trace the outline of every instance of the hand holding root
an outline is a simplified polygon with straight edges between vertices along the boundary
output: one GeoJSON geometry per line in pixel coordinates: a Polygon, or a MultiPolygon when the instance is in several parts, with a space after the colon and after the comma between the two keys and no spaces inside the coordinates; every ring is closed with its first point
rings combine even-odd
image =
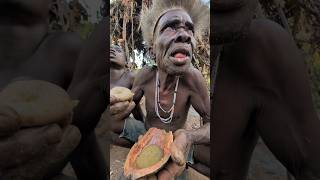
{"type": "Polygon", "coordinates": [[[129,89],[122,87],[114,87],[110,92],[110,111],[111,119],[114,120],[121,120],[125,118],[130,115],[132,110],[134,109],[135,105],[134,101],[132,101],[133,95],[133,94],[129,89]]]}
{"type": "Polygon", "coordinates": [[[191,143],[190,145],[186,134],[184,129],[178,129],[174,134],[174,140],[171,146],[171,156],[172,160],[178,164],[180,166],[181,166],[185,165],[186,161],[186,157],[189,149],[190,149],[191,143]]]}
{"type": "Polygon", "coordinates": [[[188,140],[187,134],[186,134],[184,129],[178,129],[174,134],[174,140],[172,144],[170,149],[171,151],[171,157],[172,161],[169,161],[166,165],[158,174],[158,179],[161,180],[172,180],[178,176],[185,170],[186,164],[186,159],[188,151],[189,150],[191,145],[188,140]]]}
{"type": "Polygon", "coordinates": [[[0,143],[0,151],[2,152],[0,156],[0,173],[3,178],[18,180],[34,180],[41,179],[54,167],[70,154],[74,148],[78,145],[81,137],[80,131],[76,127],[69,125],[62,129],[56,124],[34,128],[29,128],[19,131],[12,136],[4,139],[0,143]]]}
{"type": "Polygon", "coordinates": [[[5,179],[22,180],[37,180],[43,179],[46,174],[57,168],[57,164],[60,164],[76,147],[80,141],[81,136],[80,132],[77,128],[70,124],[72,119],[72,109],[76,106],[74,102],[64,90],[58,86],[48,82],[36,80],[30,80],[26,81],[17,81],[10,84],[0,91],[0,153],[0,176],[5,179]]]}

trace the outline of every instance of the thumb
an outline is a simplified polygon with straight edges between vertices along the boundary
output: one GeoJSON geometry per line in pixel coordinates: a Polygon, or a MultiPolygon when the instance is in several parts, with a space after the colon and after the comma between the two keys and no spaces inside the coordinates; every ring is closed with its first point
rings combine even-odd
{"type": "Polygon", "coordinates": [[[2,136],[9,135],[13,133],[19,129],[20,127],[19,115],[17,113],[14,109],[10,107],[5,105],[1,105],[0,110],[0,137],[2,136]]]}
{"type": "Polygon", "coordinates": [[[171,153],[171,156],[172,160],[180,166],[183,166],[186,162],[185,157],[183,151],[184,150],[179,149],[174,142],[171,145],[170,149],[171,153]]]}

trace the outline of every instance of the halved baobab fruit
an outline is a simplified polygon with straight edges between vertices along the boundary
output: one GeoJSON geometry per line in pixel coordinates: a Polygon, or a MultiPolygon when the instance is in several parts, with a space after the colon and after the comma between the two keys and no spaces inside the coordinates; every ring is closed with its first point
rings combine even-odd
{"type": "Polygon", "coordinates": [[[46,125],[52,123],[57,123],[62,124],[71,123],[71,118],[73,109],[78,103],[78,101],[74,101],[65,90],[58,86],[52,83],[46,81],[38,80],[22,80],[13,82],[6,86],[0,93],[0,107],[9,107],[13,111],[14,111],[17,117],[16,117],[21,127],[25,127],[38,126],[46,125]]]}
{"type": "Polygon", "coordinates": [[[110,91],[110,103],[115,102],[131,101],[133,97],[134,94],[132,93],[130,89],[123,87],[117,87],[119,86],[112,88],[110,91]]]}
{"type": "Polygon", "coordinates": [[[132,179],[136,179],[155,173],[163,167],[166,163],[170,157],[171,153],[170,151],[170,147],[173,141],[173,135],[171,131],[167,132],[163,130],[155,128],[150,128],[144,136],[136,143],[133,146],[130,150],[124,165],[124,175],[128,178],[132,179]]]}

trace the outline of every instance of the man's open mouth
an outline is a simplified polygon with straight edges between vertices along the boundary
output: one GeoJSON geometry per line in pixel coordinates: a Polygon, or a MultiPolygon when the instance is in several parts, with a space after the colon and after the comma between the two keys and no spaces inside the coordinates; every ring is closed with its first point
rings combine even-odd
{"type": "Polygon", "coordinates": [[[170,55],[170,58],[174,64],[179,66],[180,65],[184,65],[190,57],[190,54],[188,50],[184,49],[178,49],[174,50],[170,55]]]}

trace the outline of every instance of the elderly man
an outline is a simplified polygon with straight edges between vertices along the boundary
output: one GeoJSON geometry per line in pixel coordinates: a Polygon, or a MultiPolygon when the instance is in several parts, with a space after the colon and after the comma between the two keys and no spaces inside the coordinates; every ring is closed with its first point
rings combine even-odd
{"type": "Polygon", "coordinates": [[[251,155],[259,137],[261,137],[271,151],[294,176],[298,180],[320,179],[320,140],[320,122],[313,106],[306,69],[303,59],[294,41],[286,31],[277,24],[267,19],[256,19],[252,20],[258,1],[254,0],[234,1],[214,1],[215,8],[213,14],[214,44],[223,46],[220,56],[220,63],[215,88],[213,116],[215,121],[213,135],[214,140],[213,149],[213,179],[218,180],[247,180],[247,173],[251,155]]]}
{"type": "MultiPolygon", "coordinates": [[[[201,162],[207,169],[210,164],[209,148],[210,138],[210,107],[208,91],[203,77],[199,70],[192,67],[191,62],[196,44],[196,37],[201,36],[209,20],[209,8],[197,0],[187,1],[155,1],[150,9],[144,10],[141,15],[142,30],[144,39],[154,56],[157,66],[143,68],[137,75],[134,82],[132,90],[134,94],[134,103],[139,103],[143,95],[146,99],[146,119],[144,123],[131,118],[114,120],[113,131],[117,133],[121,133],[120,137],[125,138],[133,142],[137,141],[139,136],[144,134],[151,127],[155,127],[174,132],[174,143],[179,151],[184,154],[187,162],[192,164],[193,160],[197,163],[201,162]],[[186,130],[182,129],[187,119],[187,115],[191,104],[198,113],[199,113],[205,123],[203,126],[195,130],[186,130]],[[196,156],[198,150],[208,153],[203,156],[196,156]]],[[[184,174],[180,175],[183,169],[185,164],[181,164],[180,159],[172,155],[173,161],[168,163],[157,175],[159,179],[183,178],[184,174]]],[[[129,114],[134,105],[122,102],[116,102],[110,99],[111,106],[110,107],[111,115],[115,109],[117,110],[122,109],[121,116],[118,113],[111,117],[122,117],[129,114]]]]}

